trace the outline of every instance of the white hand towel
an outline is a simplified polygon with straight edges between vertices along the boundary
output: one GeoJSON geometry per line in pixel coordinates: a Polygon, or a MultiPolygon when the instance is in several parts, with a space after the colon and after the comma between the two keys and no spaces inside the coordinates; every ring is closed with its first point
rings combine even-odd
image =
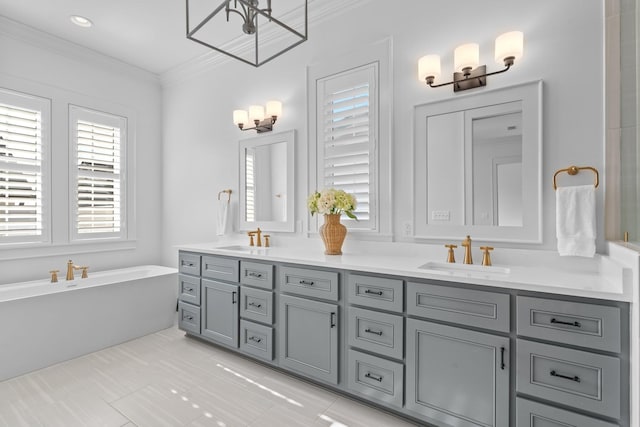
{"type": "Polygon", "coordinates": [[[582,186],[558,187],[556,193],[556,231],[558,252],[562,256],[572,256],[593,257],[595,253],[596,225],[596,207],[595,186],[590,185],[582,186]]]}
{"type": "Polygon", "coordinates": [[[225,234],[227,226],[227,220],[229,204],[228,200],[218,200],[217,211],[217,228],[216,235],[221,236],[225,234]]]}

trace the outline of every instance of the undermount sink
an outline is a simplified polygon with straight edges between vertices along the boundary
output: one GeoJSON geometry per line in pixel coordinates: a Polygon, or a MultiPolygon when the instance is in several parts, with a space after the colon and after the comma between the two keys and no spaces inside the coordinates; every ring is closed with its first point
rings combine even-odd
{"type": "Polygon", "coordinates": [[[510,273],[510,269],[506,267],[494,266],[486,266],[469,264],[438,262],[431,261],[433,262],[428,262],[418,267],[419,269],[432,270],[440,272],[448,272],[449,274],[464,273],[471,275],[480,275],[491,274],[506,275],[510,273]]]}
{"type": "Polygon", "coordinates": [[[240,245],[229,245],[231,246],[226,246],[216,247],[215,249],[232,251],[250,253],[256,253],[265,252],[269,248],[263,247],[250,246],[240,245]]]}

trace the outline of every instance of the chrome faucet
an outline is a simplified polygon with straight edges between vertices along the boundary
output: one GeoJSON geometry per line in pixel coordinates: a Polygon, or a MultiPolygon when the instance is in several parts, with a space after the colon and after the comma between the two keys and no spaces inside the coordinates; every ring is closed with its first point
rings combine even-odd
{"type": "Polygon", "coordinates": [[[262,242],[261,238],[262,232],[260,228],[258,226],[257,230],[253,231],[249,231],[247,234],[250,238],[250,246],[254,246],[254,241],[253,237],[256,236],[256,239],[255,246],[260,247],[262,247],[262,242]]]}
{"type": "Polygon", "coordinates": [[[471,239],[469,235],[467,235],[465,239],[461,244],[461,246],[465,247],[465,252],[463,262],[465,264],[473,264],[472,258],[471,247],[471,239]]]}

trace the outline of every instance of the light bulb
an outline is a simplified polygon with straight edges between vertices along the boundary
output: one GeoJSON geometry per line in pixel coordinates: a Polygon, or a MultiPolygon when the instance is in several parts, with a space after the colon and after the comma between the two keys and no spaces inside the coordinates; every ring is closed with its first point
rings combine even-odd
{"type": "Polygon", "coordinates": [[[268,101],[266,105],[266,116],[268,117],[272,117],[274,116],[280,118],[282,114],[282,103],[279,101],[268,101]]]}
{"type": "Polygon", "coordinates": [[[519,31],[511,31],[503,34],[497,37],[495,43],[495,60],[502,65],[506,65],[505,60],[507,58],[513,57],[511,64],[523,56],[523,33],[519,31]]]}
{"type": "Polygon", "coordinates": [[[479,66],[479,45],[475,43],[468,43],[457,47],[454,52],[454,65],[455,71],[461,71],[465,68],[469,68],[474,69],[479,66]]]}
{"type": "Polygon", "coordinates": [[[425,81],[427,77],[431,76],[437,79],[441,74],[441,66],[440,59],[439,55],[426,55],[419,59],[418,70],[418,77],[421,82],[425,81]]]}
{"type": "Polygon", "coordinates": [[[252,121],[256,121],[256,120],[260,121],[264,119],[265,115],[264,107],[259,105],[251,105],[249,108],[249,119],[252,121]]]}
{"type": "Polygon", "coordinates": [[[247,124],[248,122],[248,114],[246,110],[234,110],[233,113],[233,121],[235,125],[243,124],[247,124]]]}

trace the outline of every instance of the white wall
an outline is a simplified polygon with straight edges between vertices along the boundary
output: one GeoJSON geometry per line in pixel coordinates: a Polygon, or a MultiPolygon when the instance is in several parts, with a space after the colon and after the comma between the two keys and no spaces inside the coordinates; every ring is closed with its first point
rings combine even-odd
{"type": "Polygon", "coordinates": [[[67,112],[69,103],[99,109],[113,109],[130,113],[135,122],[135,165],[130,171],[137,184],[135,201],[136,217],[136,241],[128,245],[97,245],[81,246],[57,245],[33,250],[0,248],[0,284],[11,283],[48,277],[48,270],[59,269],[63,279],[67,259],[72,259],[78,264],[90,266],[89,272],[134,265],[160,263],[162,193],[160,187],[162,166],[161,131],[161,90],[157,76],[17,24],[0,17],[0,86],[52,99],[52,137],[54,149],[52,153],[52,179],[57,186],[52,194],[53,212],[53,241],[64,241],[68,232],[68,220],[54,214],[66,211],[68,200],[67,174],[68,152],[65,145],[68,140],[67,112]]]}
{"type": "MultiPolygon", "coordinates": [[[[417,80],[417,59],[424,54],[439,53],[443,60],[443,76],[451,72],[454,47],[471,40],[480,43],[481,59],[492,70],[499,68],[493,58],[493,41],[497,35],[515,28],[525,33],[525,57],[508,73],[488,78],[487,90],[540,79],[544,80],[543,127],[544,243],[535,248],[555,248],[555,199],[551,180],[555,171],[573,164],[590,165],[603,171],[603,2],[578,0],[508,1],[495,0],[458,2],[453,10],[449,0],[428,1],[412,0],[396,4],[382,1],[369,1],[343,15],[313,26],[309,32],[309,41],[262,67],[254,69],[238,62],[228,62],[195,75],[186,73],[181,81],[168,81],[164,91],[163,131],[164,145],[164,263],[175,264],[175,244],[215,241],[215,222],[214,200],[218,191],[225,188],[238,189],[238,140],[245,137],[232,123],[232,110],[275,98],[283,101],[283,116],[276,124],[277,130],[298,129],[296,176],[296,217],[306,222],[307,168],[306,65],[331,61],[332,57],[356,51],[361,47],[391,37],[393,41],[394,109],[392,150],[393,190],[393,220],[395,240],[402,240],[402,223],[411,221],[412,199],[413,106],[455,96],[450,88],[430,89],[417,80]]],[[[598,246],[603,247],[602,186],[598,193],[598,246]]],[[[591,182],[592,176],[581,174],[571,183],[591,182]]]]}

